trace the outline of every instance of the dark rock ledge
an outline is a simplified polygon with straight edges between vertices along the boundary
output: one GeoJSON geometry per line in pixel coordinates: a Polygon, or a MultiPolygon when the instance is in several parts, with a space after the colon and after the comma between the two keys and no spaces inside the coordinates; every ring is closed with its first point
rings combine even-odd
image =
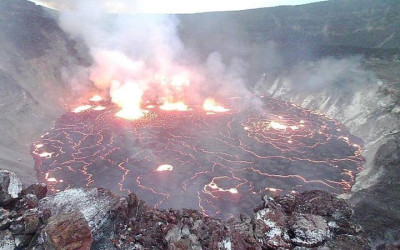
{"type": "Polygon", "coordinates": [[[273,198],[264,196],[262,204],[256,207],[252,216],[242,215],[238,218],[223,221],[205,216],[197,210],[181,209],[158,210],[150,207],[136,195],[132,193],[125,197],[120,197],[103,188],[85,188],[71,189],[46,197],[47,187],[43,184],[34,184],[25,189],[14,173],[0,169],[0,249],[154,249],[303,249],[307,248],[324,249],[368,249],[368,243],[363,237],[359,226],[351,219],[352,209],[345,201],[323,191],[313,191],[273,198]]]}

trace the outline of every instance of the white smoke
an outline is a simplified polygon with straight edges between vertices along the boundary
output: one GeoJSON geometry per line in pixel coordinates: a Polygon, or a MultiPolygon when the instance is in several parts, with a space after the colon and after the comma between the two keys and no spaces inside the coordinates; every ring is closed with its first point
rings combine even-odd
{"type": "Polygon", "coordinates": [[[222,57],[218,52],[212,53],[204,63],[200,63],[198,58],[193,61],[193,53],[185,48],[179,37],[177,29],[179,24],[178,20],[174,15],[160,14],[156,15],[142,14],[108,14],[108,6],[96,4],[96,0],[86,0],[84,1],[74,1],[73,8],[60,13],[60,25],[74,40],[82,42],[86,45],[93,62],[89,69],[90,73],[90,79],[98,89],[110,94],[111,100],[115,102],[122,107],[134,104],[139,105],[144,97],[152,98],[177,99],[181,99],[199,104],[211,93],[216,96],[239,95],[247,93],[243,79],[246,69],[246,65],[243,61],[234,58],[225,64],[222,57]],[[139,101],[131,101],[132,96],[142,99],[139,101]],[[118,88],[124,88],[124,93],[119,92],[118,88]],[[128,96],[129,90],[137,91],[128,96]],[[128,83],[130,88],[123,87],[128,83]],[[112,96],[118,92],[118,97],[112,96]]]}
{"type": "Polygon", "coordinates": [[[289,73],[286,77],[286,80],[293,83],[292,86],[293,90],[297,92],[302,91],[312,92],[319,91],[326,89],[330,89],[331,91],[340,90],[344,90],[348,91],[355,88],[360,88],[360,86],[365,86],[375,81],[376,77],[374,73],[365,69],[362,64],[362,58],[358,56],[354,56],[352,57],[340,58],[326,57],[316,61],[308,61],[297,64],[289,73]]]}
{"type": "MultiPolygon", "coordinates": [[[[258,0],[242,1],[244,0],[221,0],[217,1],[209,0],[198,1],[176,0],[110,0],[105,1],[103,0],[97,0],[92,2],[111,12],[126,13],[138,12],[155,13],[194,13],[216,11],[239,10],[288,5],[299,5],[322,1],[324,0],[258,0]]],[[[77,0],[29,0],[38,4],[57,9],[62,10],[74,8],[79,1],[77,0]]]]}

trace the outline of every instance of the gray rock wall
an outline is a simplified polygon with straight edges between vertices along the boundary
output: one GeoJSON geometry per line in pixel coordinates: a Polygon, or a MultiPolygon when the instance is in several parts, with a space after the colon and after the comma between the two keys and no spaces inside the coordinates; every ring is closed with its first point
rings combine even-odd
{"type": "Polygon", "coordinates": [[[55,21],[39,7],[29,2],[21,0],[14,1],[5,0],[0,2],[0,139],[0,168],[15,170],[24,183],[34,182],[36,178],[33,168],[34,163],[30,153],[30,146],[42,134],[52,126],[54,120],[65,111],[71,101],[71,88],[66,81],[70,65],[78,65],[79,61],[73,48],[72,43],[60,29],[55,21]]]}

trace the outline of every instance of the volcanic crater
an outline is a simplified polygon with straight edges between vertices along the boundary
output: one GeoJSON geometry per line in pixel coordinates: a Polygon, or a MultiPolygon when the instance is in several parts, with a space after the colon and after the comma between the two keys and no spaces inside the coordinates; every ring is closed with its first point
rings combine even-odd
{"type": "Polygon", "coordinates": [[[225,219],[244,213],[251,214],[253,209],[258,203],[262,194],[277,195],[319,189],[339,194],[349,192],[355,180],[355,176],[361,169],[365,159],[361,156],[362,141],[353,135],[340,123],[323,115],[274,98],[259,96],[262,105],[256,109],[252,107],[236,110],[233,105],[243,98],[228,98],[225,103],[229,109],[223,109],[218,112],[205,111],[201,106],[193,106],[184,111],[163,111],[157,103],[147,102],[144,108],[145,116],[136,120],[126,120],[115,116],[120,109],[110,101],[94,98],[58,118],[53,127],[31,146],[39,181],[47,183],[53,193],[75,187],[104,187],[121,194],[133,192],[139,195],[150,205],[160,208],[190,208],[202,210],[203,214],[225,219]]]}

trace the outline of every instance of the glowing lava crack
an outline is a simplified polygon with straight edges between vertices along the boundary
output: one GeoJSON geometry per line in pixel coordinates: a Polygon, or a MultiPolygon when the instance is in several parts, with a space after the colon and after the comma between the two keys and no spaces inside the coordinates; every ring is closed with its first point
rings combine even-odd
{"type": "Polygon", "coordinates": [[[115,117],[119,107],[96,97],[90,105],[83,105],[63,115],[57,120],[54,128],[42,136],[32,147],[32,153],[35,159],[39,180],[47,182],[52,192],[79,186],[99,186],[108,188],[115,192],[125,193],[132,191],[138,194],[148,203],[163,208],[188,208],[201,209],[205,214],[225,218],[244,212],[250,213],[263,193],[283,193],[317,189],[340,193],[348,191],[354,181],[354,177],[362,165],[360,140],[350,135],[346,128],[335,121],[285,102],[268,98],[263,98],[265,114],[259,114],[250,110],[234,111],[218,106],[214,109],[208,106],[217,106],[213,100],[208,100],[204,108],[180,106],[179,111],[170,111],[156,104],[147,103],[143,115],[140,119],[130,121],[115,117]]]}

